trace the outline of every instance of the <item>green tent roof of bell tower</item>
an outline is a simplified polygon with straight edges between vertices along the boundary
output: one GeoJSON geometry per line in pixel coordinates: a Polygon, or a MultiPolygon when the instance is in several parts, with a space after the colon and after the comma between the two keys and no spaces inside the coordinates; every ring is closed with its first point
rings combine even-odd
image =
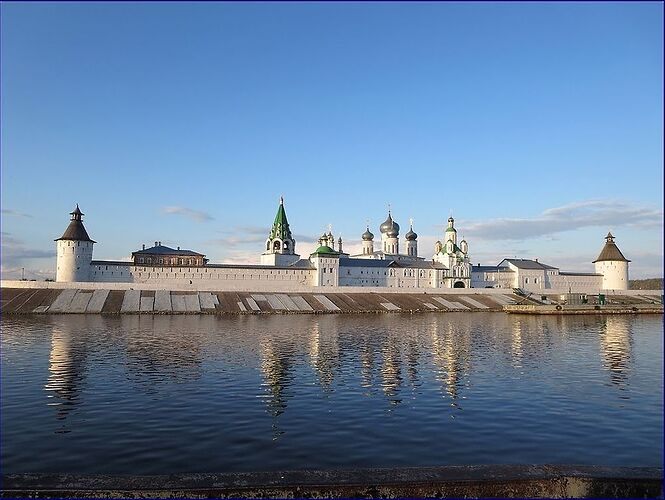
{"type": "Polygon", "coordinates": [[[289,239],[293,240],[283,203],[283,198],[280,198],[280,203],[270,234],[270,239],[278,238],[282,240],[289,239]]]}

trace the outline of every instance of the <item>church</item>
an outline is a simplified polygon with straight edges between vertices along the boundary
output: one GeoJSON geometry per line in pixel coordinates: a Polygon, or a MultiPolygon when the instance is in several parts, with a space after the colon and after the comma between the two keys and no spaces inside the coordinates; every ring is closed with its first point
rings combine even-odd
{"type": "Polygon", "coordinates": [[[519,288],[529,291],[572,291],[592,293],[602,289],[628,289],[628,261],[618,249],[611,234],[606,238],[606,244],[595,263],[597,273],[565,273],[552,266],[522,259],[505,259],[496,266],[472,266],[469,255],[469,245],[465,239],[458,241],[454,218],[449,216],[442,238],[435,243],[431,256],[427,258],[418,255],[418,237],[411,220],[404,239],[400,242],[400,225],[395,221],[389,207],[386,220],[379,226],[380,241],[376,241],[368,225],[361,236],[362,244],[361,253],[352,255],[344,251],[342,237],[336,239],[330,229],[319,238],[317,249],[305,258],[296,253],[296,244],[287,217],[284,201],[281,197],[276,215],[260,256],[260,264],[211,264],[204,254],[191,250],[167,247],[156,241],[154,246],[132,252],[130,261],[111,261],[93,260],[93,246],[96,242],[90,238],[83,224],[83,214],[78,206],[71,212],[70,223],[61,237],[56,240],[56,282],[144,283],[164,286],[184,284],[214,290],[250,289],[258,291],[278,288],[285,291],[313,287],[357,287],[413,289],[482,288],[519,288]]]}

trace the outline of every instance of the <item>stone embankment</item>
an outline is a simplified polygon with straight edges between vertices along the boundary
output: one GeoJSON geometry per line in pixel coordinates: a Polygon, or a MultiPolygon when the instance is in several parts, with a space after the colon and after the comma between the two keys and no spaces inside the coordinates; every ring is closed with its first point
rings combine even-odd
{"type": "Polygon", "coordinates": [[[469,292],[465,294],[397,293],[351,293],[329,292],[289,293],[144,290],[75,289],[2,288],[1,305],[3,314],[85,313],[134,314],[199,314],[326,313],[426,312],[471,311],[501,311],[504,305],[517,303],[521,298],[509,292],[488,294],[469,292]]]}
{"type": "Polygon", "coordinates": [[[663,498],[663,469],[656,467],[619,467],[544,465],[482,465],[417,468],[265,472],[207,474],[175,474],[160,476],[88,476],[69,474],[10,474],[2,477],[1,498],[425,498],[485,498],[663,498]]]}
{"type": "Polygon", "coordinates": [[[197,289],[182,290],[152,289],[146,285],[116,284],[111,285],[86,283],[72,284],[59,284],[49,283],[43,288],[34,283],[4,283],[0,291],[0,305],[2,314],[105,314],[287,314],[409,312],[457,312],[500,311],[525,314],[602,314],[663,313],[662,292],[619,292],[607,296],[604,304],[569,304],[559,295],[538,295],[539,300],[532,294],[526,297],[505,289],[374,289],[354,287],[322,288],[318,289],[306,288],[301,291],[285,291],[275,288],[271,291],[204,291],[197,289]]]}

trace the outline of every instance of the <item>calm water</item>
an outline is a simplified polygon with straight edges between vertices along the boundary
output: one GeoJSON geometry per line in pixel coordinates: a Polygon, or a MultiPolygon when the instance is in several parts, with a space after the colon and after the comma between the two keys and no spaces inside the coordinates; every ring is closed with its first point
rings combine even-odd
{"type": "Polygon", "coordinates": [[[558,463],[663,466],[663,320],[660,316],[556,317],[509,316],[499,313],[460,313],[443,315],[289,316],[219,318],[212,316],[44,316],[2,319],[2,467],[4,472],[157,473],[506,463],[558,463]]]}

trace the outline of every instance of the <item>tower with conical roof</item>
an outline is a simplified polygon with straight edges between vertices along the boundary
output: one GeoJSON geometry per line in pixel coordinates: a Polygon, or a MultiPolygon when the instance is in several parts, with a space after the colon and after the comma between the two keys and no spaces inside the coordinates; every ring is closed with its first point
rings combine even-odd
{"type": "Polygon", "coordinates": [[[629,260],[624,257],[614,241],[614,237],[609,231],[605,238],[606,242],[597,259],[593,261],[596,273],[603,275],[602,284],[602,288],[606,290],[627,290],[629,287],[628,266],[629,260]]]}
{"type": "Polygon", "coordinates": [[[71,217],[70,222],[62,236],[56,240],[56,282],[79,282],[90,281],[90,271],[93,252],[93,246],[95,242],[89,236],[83,224],[82,219],[84,215],[77,204],[75,209],[70,213],[71,217]]]}
{"type": "Polygon", "coordinates": [[[283,266],[287,266],[292,264],[299,260],[300,256],[295,253],[295,248],[296,242],[292,235],[287,218],[284,206],[284,199],[280,196],[280,201],[276,215],[269,235],[266,241],[265,247],[265,251],[261,256],[261,264],[266,265],[283,266]]]}

